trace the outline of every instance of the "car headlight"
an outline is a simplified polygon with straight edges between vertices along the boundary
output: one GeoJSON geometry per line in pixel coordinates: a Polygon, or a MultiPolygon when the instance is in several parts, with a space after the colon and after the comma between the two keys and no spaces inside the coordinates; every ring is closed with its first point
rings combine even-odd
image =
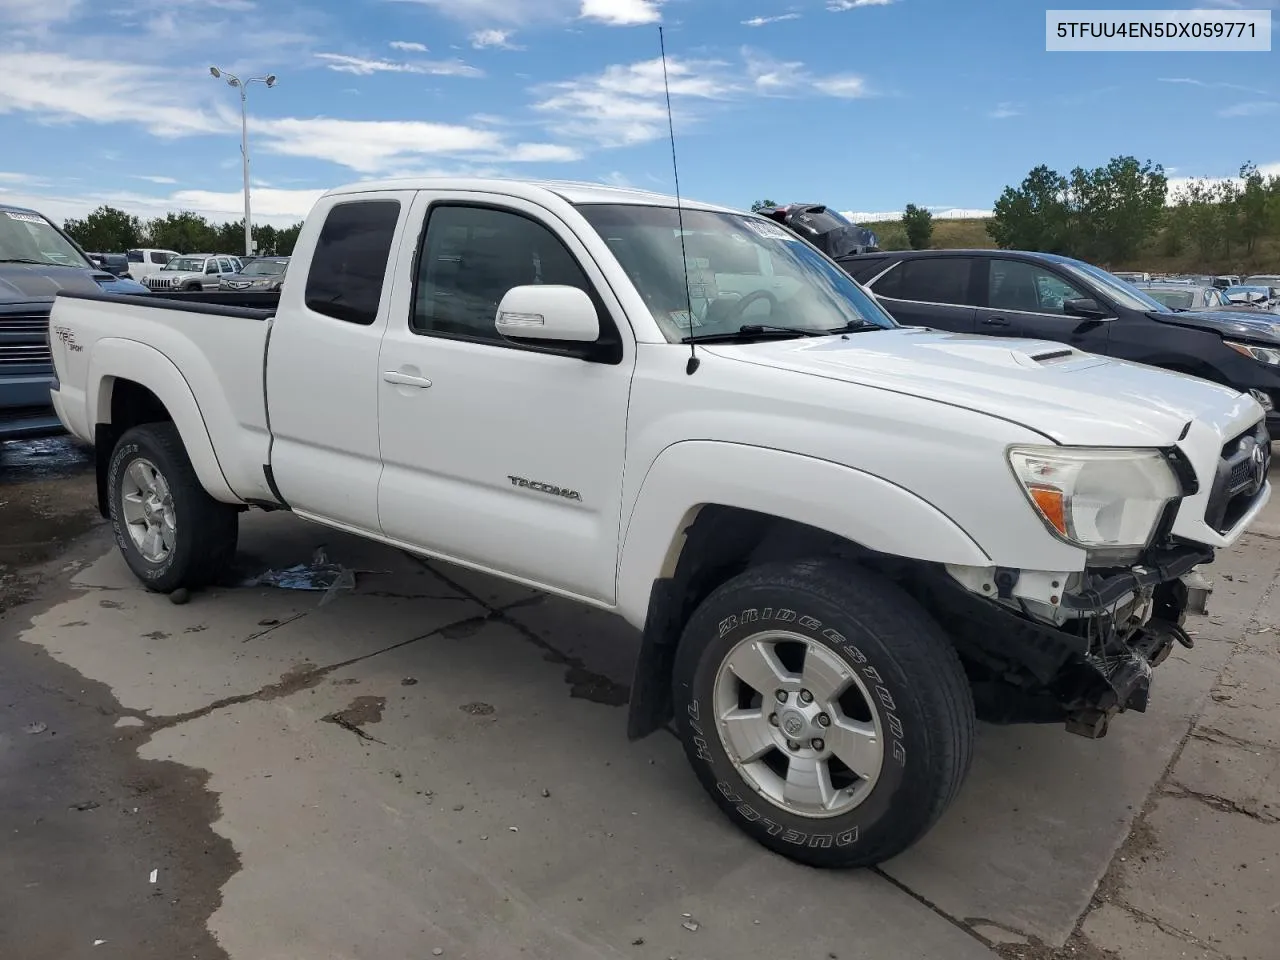
{"type": "Polygon", "coordinates": [[[1145,449],[1015,446],[1009,449],[1010,465],[1035,509],[1054,536],[1087,550],[1091,565],[1122,565],[1133,561],[1146,548],[1168,503],[1183,494],[1182,486],[1165,456],[1158,450],[1145,449]]]}
{"type": "Polygon", "coordinates": [[[1223,341],[1227,346],[1239,353],[1265,364],[1280,366],[1280,349],[1258,346],[1244,343],[1229,341],[1223,341]]]}

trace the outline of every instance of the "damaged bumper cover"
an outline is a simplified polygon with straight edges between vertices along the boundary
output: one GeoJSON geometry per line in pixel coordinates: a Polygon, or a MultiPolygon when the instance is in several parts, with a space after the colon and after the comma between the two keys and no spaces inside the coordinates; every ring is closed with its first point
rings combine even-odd
{"type": "Polygon", "coordinates": [[[1150,552],[1144,564],[1121,570],[1090,572],[1072,577],[1055,599],[1057,614],[1052,622],[1035,615],[1035,605],[1012,596],[1008,580],[1019,572],[1007,570],[998,596],[980,595],[950,575],[930,579],[927,603],[945,619],[970,676],[980,717],[994,723],[1063,722],[1069,731],[1094,739],[1105,735],[1112,716],[1125,710],[1146,711],[1153,670],[1166,659],[1176,643],[1190,648],[1194,642],[1182,627],[1189,608],[1203,609],[1209,587],[1196,568],[1213,560],[1213,549],[1201,545],[1179,544],[1150,552]]]}

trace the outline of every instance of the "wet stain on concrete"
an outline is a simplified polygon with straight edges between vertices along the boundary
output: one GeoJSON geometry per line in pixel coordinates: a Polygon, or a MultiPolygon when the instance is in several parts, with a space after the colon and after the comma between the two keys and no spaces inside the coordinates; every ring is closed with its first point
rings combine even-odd
{"type": "Polygon", "coordinates": [[[123,604],[117,601],[103,599],[99,601],[99,606],[104,608],[113,609],[119,609],[123,608],[123,604]]]}
{"type": "Polygon", "coordinates": [[[156,630],[142,635],[144,639],[159,640],[168,639],[170,635],[164,631],[156,630]]]}
{"type": "Polygon", "coordinates": [[[476,701],[462,705],[459,709],[466,713],[477,716],[488,716],[495,713],[495,709],[491,704],[476,701]]]}
{"type": "Polygon", "coordinates": [[[378,696],[359,696],[354,699],[349,706],[342,710],[327,715],[321,718],[322,722],[332,723],[355,734],[362,739],[379,743],[385,743],[363,730],[365,724],[375,724],[381,721],[387,698],[378,696]]]}
{"type": "Polygon", "coordinates": [[[65,579],[47,571],[27,571],[46,580],[44,601],[18,610],[0,624],[0,715],[35,716],[58,736],[8,738],[8,747],[0,753],[0,823],[5,824],[5,854],[0,859],[0,890],[5,891],[0,924],[0,956],[66,960],[110,954],[137,960],[171,960],[175,957],[224,960],[227,956],[207,928],[207,920],[221,904],[221,888],[240,867],[232,843],[210,828],[220,817],[218,797],[207,789],[208,773],[170,761],[140,759],[137,750],[150,734],[145,727],[121,728],[116,723],[128,715],[105,684],[89,679],[39,649],[16,638],[31,616],[72,595],[65,579]],[[148,883],[154,869],[159,882],[148,883]]]}

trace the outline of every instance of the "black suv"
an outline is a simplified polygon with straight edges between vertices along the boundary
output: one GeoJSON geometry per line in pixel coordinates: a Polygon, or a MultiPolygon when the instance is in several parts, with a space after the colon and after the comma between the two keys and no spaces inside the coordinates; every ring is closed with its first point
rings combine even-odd
{"type": "Polygon", "coordinates": [[[1066,343],[1080,350],[1202,377],[1250,394],[1265,408],[1272,439],[1280,438],[1280,319],[1263,313],[1174,311],[1102,269],[1077,260],[1051,254],[988,250],[932,250],[873,253],[839,258],[838,262],[886,308],[900,324],[966,333],[1038,339],[1066,343]]]}

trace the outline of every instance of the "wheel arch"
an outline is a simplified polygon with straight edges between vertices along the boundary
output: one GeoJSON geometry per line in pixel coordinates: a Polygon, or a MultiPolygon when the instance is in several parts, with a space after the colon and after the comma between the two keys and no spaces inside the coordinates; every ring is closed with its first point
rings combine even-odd
{"type": "Polygon", "coordinates": [[[109,339],[96,344],[90,366],[88,422],[93,423],[99,511],[107,517],[106,486],[107,467],[118,438],[131,427],[153,422],[172,422],[178,431],[196,474],[205,490],[216,500],[229,503],[241,503],[226,481],[209,433],[189,384],[169,358],[154,348],[136,341],[109,339]]]}
{"type": "Polygon", "coordinates": [[[643,636],[632,685],[628,734],[634,738],[646,735],[670,720],[670,675],[682,627],[694,609],[717,585],[751,566],[771,561],[837,556],[872,564],[901,560],[985,566],[992,562],[982,548],[944,513],[911,492],[879,477],[828,461],[768,449],[718,442],[690,441],[668,447],[649,469],[630,516],[620,558],[618,585],[619,610],[631,623],[642,626],[643,636]],[[850,509],[833,508],[832,504],[855,505],[850,509]]]}

